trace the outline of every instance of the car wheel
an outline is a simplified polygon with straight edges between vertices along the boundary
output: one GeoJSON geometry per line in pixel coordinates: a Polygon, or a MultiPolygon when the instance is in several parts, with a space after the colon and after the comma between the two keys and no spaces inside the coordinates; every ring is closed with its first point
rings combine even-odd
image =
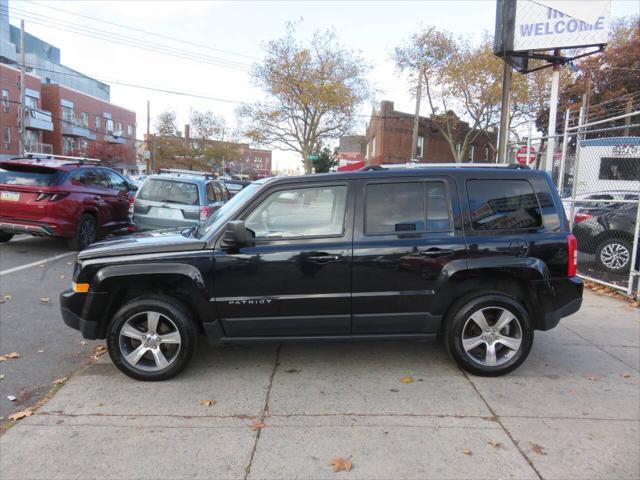
{"type": "Polygon", "coordinates": [[[516,299],[503,294],[490,293],[471,298],[454,307],[448,319],[444,332],[444,340],[448,351],[461,368],[474,374],[484,376],[499,376],[510,372],[517,368],[528,356],[533,342],[534,330],[526,309],[522,303],[516,299]]]}
{"type": "Polygon", "coordinates": [[[4,233],[0,233],[0,243],[3,243],[8,242],[13,238],[14,234],[4,233]]]}
{"type": "Polygon", "coordinates": [[[609,238],[598,245],[596,252],[596,260],[599,267],[611,273],[628,273],[630,268],[631,259],[632,245],[628,240],[619,238],[609,238]]]}
{"type": "Polygon", "coordinates": [[[82,250],[86,248],[90,245],[95,242],[97,235],[97,227],[95,218],[89,214],[84,214],[80,216],[75,235],[69,241],[69,247],[73,250],[82,250]]]}
{"type": "Polygon", "coordinates": [[[108,352],[114,364],[124,373],[134,379],[146,381],[157,381],[169,379],[177,375],[187,366],[197,346],[197,330],[186,307],[171,297],[154,295],[134,299],[120,308],[108,326],[107,337],[108,352]]]}

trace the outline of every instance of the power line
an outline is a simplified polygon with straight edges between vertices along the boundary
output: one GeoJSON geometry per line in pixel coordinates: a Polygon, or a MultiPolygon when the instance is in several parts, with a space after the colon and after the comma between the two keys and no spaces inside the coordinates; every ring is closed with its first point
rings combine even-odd
{"type": "MultiPolygon", "coordinates": [[[[245,63],[204,54],[200,54],[190,50],[181,49],[133,37],[68,22],[57,20],[41,15],[13,8],[17,12],[32,23],[46,27],[66,31],[70,33],[144,50],[152,52],[171,56],[200,63],[205,63],[226,68],[242,71],[248,71],[250,65],[245,63]]],[[[8,8],[0,8],[3,13],[9,13],[8,8]]]]}
{"type": "Polygon", "coordinates": [[[130,30],[178,42],[210,50],[246,58],[253,60],[259,60],[259,58],[252,56],[231,51],[217,48],[165,35],[160,34],[137,28],[108,21],[62,9],[57,7],[53,7],[33,1],[32,4],[47,8],[53,10],[70,14],[79,17],[102,23],[111,25],[130,30]]]}

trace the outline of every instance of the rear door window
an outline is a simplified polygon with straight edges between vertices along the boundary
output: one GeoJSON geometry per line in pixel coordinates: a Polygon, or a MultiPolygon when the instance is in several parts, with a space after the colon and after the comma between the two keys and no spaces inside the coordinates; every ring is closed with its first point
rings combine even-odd
{"type": "Polygon", "coordinates": [[[187,205],[199,205],[199,195],[197,185],[191,182],[157,179],[148,179],[144,184],[138,194],[139,199],[144,200],[187,205]]]}
{"type": "Polygon", "coordinates": [[[115,172],[106,170],[101,171],[108,176],[110,181],[111,188],[112,188],[121,192],[129,192],[129,187],[126,181],[119,175],[115,172]]]}
{"type": "Polygon", "coordinates": [[[539,202],[530,183],[526,180],[469,180],[466,185],[470,212],[473,229],[480,230],[525,229],[542,227],[542,217],[539,202]]]}
{"type": "Polygon", "coordinates": [[[365,235],[375,235],[396,234],[406,232],[419,233],[443,231],[450,231],[451,225],[450,204],[444,182],[440,181],[372,184],[366,186],[365,229],[365,235]]]}
{"type": "Polygon", "coordinates": [[[206,189],[207,199],[209,203],[213,203],[216,202],[216,198],[214,189],[213,184],[212,182],[206,184],[206,189]]]}

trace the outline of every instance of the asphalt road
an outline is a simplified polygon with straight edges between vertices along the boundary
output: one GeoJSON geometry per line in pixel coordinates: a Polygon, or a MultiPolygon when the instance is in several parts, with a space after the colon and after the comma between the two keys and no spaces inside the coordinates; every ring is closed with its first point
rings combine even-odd
{"type": "Polygon", "coordinates": [[[19,359],[8,359],[0,363],[0,411],[1,423],[6,422],[9,415],[34,404],[44,396],[56,379],[67,376],[81,367],[90,359],[95,342],[83,342],[79,333],[65,326],[59,312],[58,294],[70,286],[75,252],[70,252],[64,241],[38,238],[27,236],[17,236],[8,243],[0,244],[0,294],[4,301],[0,306],[0,356],[15,352],[21,354],[19,359]],[[16,396],[16,401],[9,400],[7,396],[16,396]]]}

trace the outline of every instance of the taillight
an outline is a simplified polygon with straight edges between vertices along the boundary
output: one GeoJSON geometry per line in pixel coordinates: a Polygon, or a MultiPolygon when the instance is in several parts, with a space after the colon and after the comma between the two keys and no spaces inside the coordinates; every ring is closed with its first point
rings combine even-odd
{"type": "Polygon", "coordinates": [[[58,192],[54,193],[40,193],[36,194],[35,201],[42,201],[46,199],[47,199],[51,202],[54,202],[59,200],[69,195],[69,192],[58,192]]]}
{"type": "Polygon", "coordinates": [[[208,206],[201,206],[200,209],[200,221],[203,221],[207,220],[211,213],[211,208],[208,206]]]}
{"type": "Polygon", "coordinates": [[[129,197],[129,208],[128,210],[130,215],[132,215],[134,214],[135,198],[136,197],[130,196],[129,197]]]}
{"type": "Polygon", "coordinates": [[[574,277],[577,273],[577,269],[578,255],[577,242],[576,238],[572,233],[567,236],[567,249],[568,247],[567,255],[568,259],[567,268],[567,273],[568,277],[574,277]]]}
{"type": "Polygon", "coordinates": [[[574,224],[577,223],[578,223],[593,217],[594,216],[588,213],[581,213],[579,212],[575,214],[574,219],[574,224]]]}

